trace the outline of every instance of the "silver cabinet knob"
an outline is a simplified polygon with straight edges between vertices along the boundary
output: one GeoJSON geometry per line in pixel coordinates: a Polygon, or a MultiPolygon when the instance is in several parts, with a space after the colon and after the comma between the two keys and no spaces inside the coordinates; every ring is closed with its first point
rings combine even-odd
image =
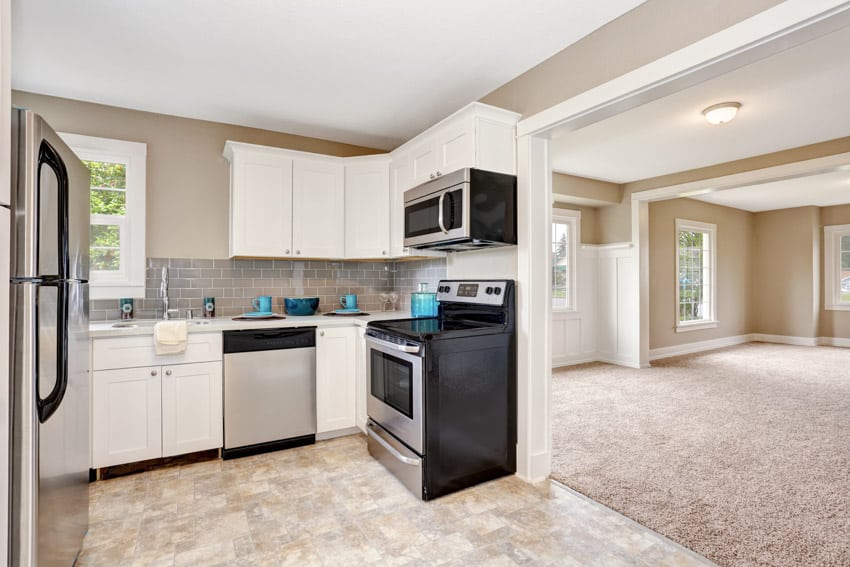
{"type": "Polygon", "coordinates": [[[151,370],[150,374],[151,376],[155,376],[157,375],[157,371],[155,370],[151,370]]]}
{"type": "Polygon", "coordinates": [[[167,375],[165,376],[170,376],[172,375],[172,371],[170,370],[166,370],[165,374],[167,375]]]}
{"type": "Polygon", "coordinates": [[[296,250],[296,255],[300,255],[301,253],[301,251],[300,250],[296,250]]]}
{"type": "Polygon", "coordinates": [[[324,336],[325,335],[324,331],[320,331],[319,334],[320,336],[324,336]]]}
{"type": "Polygon", "coordinates": [[[285,252],[285,254],[289,255],[290,253],[290,249],[286,249],[285,252]]]}
{"type": "Polygon", "coordinates": [[[387,251],[386,250],[382,250],[382,255],[387,255],[387,251]]]}

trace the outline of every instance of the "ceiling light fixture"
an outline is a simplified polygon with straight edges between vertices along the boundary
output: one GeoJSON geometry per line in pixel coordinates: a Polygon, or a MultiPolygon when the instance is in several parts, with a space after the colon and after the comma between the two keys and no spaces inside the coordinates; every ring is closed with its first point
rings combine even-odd
{"type": "Polygon", "coordinates": [[[707,122],[714,125],[724,124],[734,119],[738,111],[741,107],[741,103],[737,102],[723,102],[705,108],[702,112],[707,122]]]}

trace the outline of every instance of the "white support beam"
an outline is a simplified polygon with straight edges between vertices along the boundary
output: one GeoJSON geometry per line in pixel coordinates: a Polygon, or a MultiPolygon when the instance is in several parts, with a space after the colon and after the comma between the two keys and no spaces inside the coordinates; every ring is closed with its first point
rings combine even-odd
{"type": "Polygon", "coordinates": [[[548,153],[548,141],[542,138],[525,136],[517,139],[518,157],[518,192],[517,301],[518,423],[517,474],[526,481],[537,482],[547,479],[551,468],[551,434],[550,401],[551,366],[550,321],[550,275],[551,184],[551,170],[548,153]]]}

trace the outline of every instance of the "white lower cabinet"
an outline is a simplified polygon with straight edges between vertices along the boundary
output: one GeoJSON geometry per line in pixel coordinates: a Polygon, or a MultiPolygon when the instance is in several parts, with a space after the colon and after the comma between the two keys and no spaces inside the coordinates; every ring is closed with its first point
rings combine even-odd
{"type": "Polygon", "coordinates": [[[353,327],[318,329],[316,341],[317,434],[351,428],[356,425],[355,412],[355,383],[356,355],[355,350],[357,329],[353,327]]]}
{"type": "Polygon", "coordinates": [[[92,467],[97,468],[161,457],[161,383],[159,366],[93,371],[92,406],[92,442],[92,467]]]}
{"type": "Polygon", "coordinates": [[[162,455],[164,457],[222,447],[222,362],[210,362],[204,363],[178,365],[162,367],[162,455]]]}
{"type": "Polygon", "coordinates": [[[95,339],[93,344],[92,403],[92,469],[222,447],[222,390],[221,333],[190,334],[190,348],[181,355],[157,356],[150,336],[95,339]],[[124,364],[134,364],[133,368],[116,368],[122,359],[124,364]]]}

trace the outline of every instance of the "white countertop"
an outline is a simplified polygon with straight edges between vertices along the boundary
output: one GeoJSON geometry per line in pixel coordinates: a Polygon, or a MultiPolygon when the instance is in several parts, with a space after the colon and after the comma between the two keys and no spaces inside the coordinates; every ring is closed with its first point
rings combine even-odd
{"type": "MultiPolygon", "coordinates": [[[[201,324],[189,324],[189,333],[205,333],[249,329],[276,328],[286,328],[310,326],[320,327],[365,326],[370,321],[411,318],[410,311],[393,311],[391,312],[374,312],[368,315],[327,316],[319,314],[310,316],[295,316],[287,315],[285,319],[263,320],[234,320],[230,317],[218,317],[210,319],[195,319],[191,321],[201,324]]],[[[141,335],[153,335],[154,320],[135,321],[139,325],[135,327],[112,327],[116,323],[133,323],[133,321],[112,321],[94,322],[90,324],[90,338],[119,337],[141,335]]]]}

